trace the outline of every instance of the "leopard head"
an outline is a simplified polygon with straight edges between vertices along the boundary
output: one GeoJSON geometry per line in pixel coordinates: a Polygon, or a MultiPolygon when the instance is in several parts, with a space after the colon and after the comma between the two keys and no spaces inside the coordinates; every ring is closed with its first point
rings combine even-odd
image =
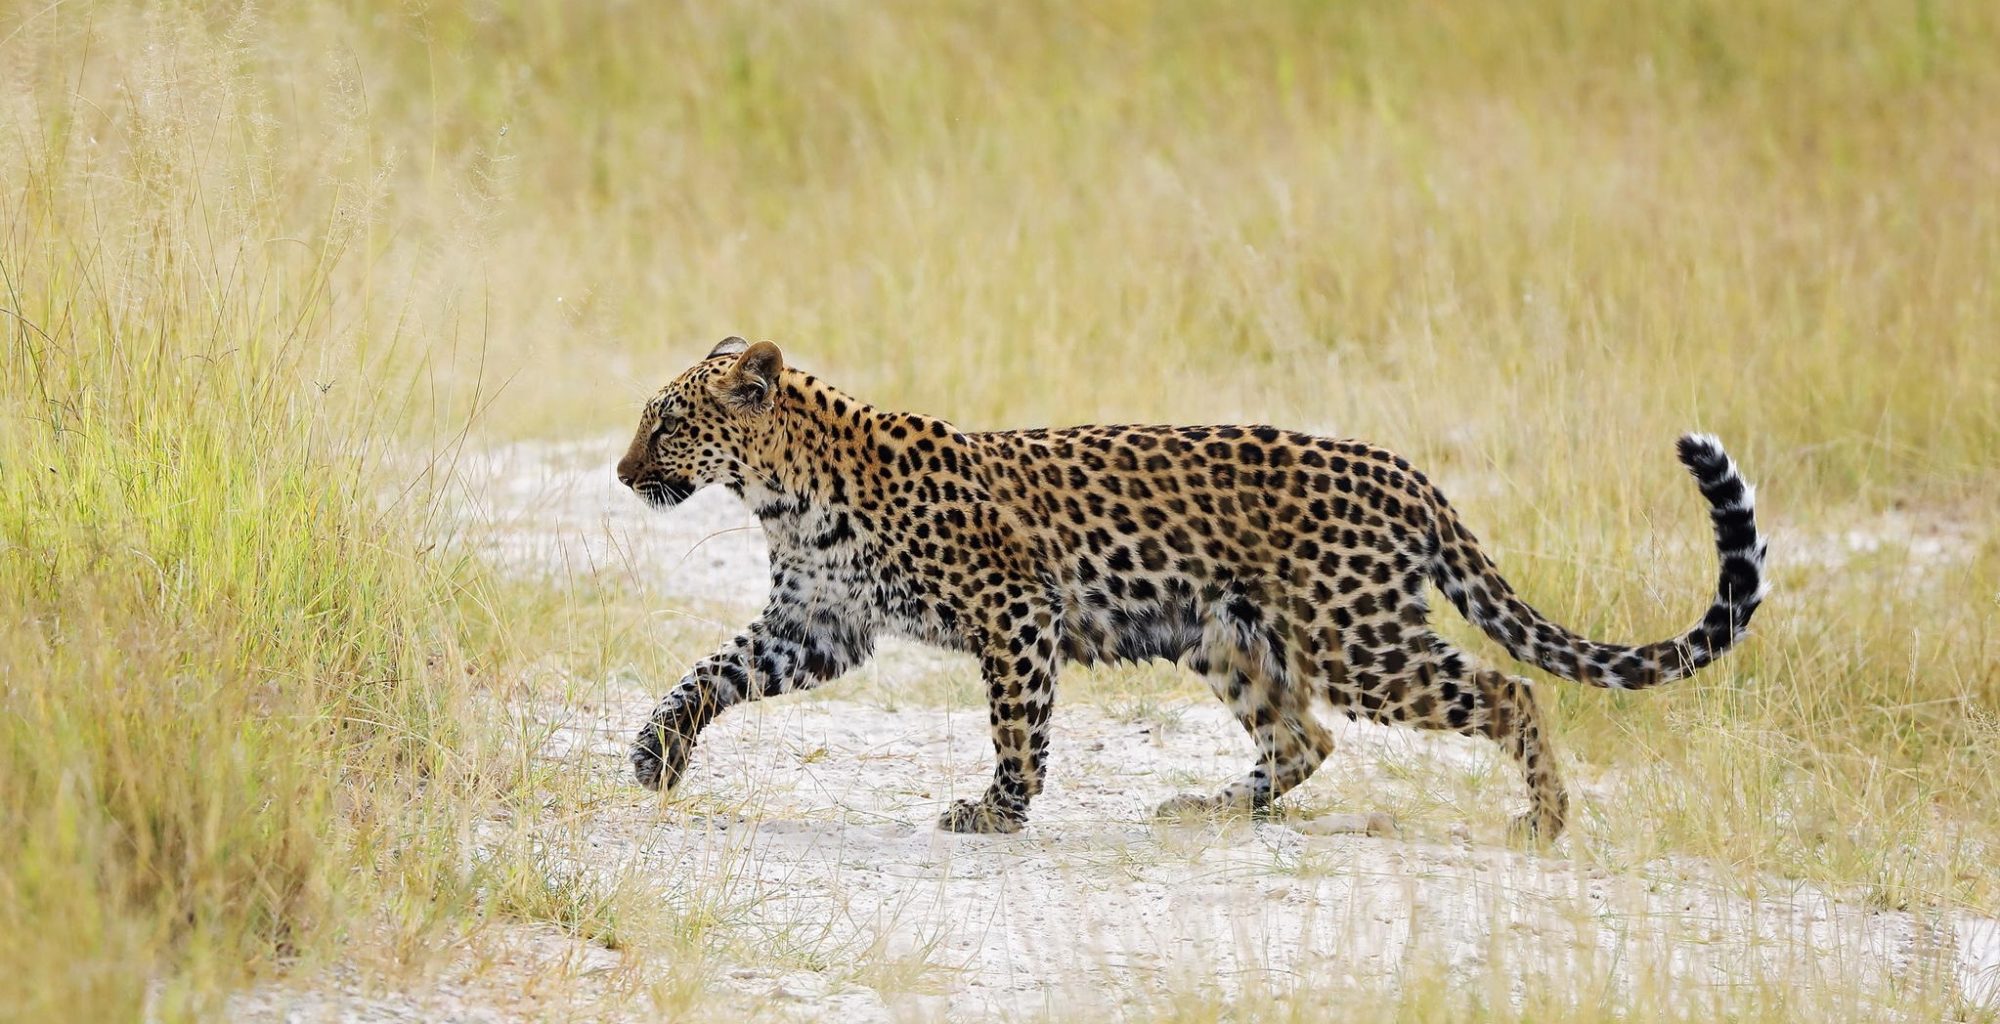
{"type": "Polygon", "coordinates": [[[768,340],[752,344],[733,336],[718,344],[709,354],[662,389],[645,407],[635,436],[616,469],[617,479],[654,507],[671,508],[705,486],[718,483],[739,489],[768,477],[777,427],[773,409],[784,362],[780,349],[768,340]]]}

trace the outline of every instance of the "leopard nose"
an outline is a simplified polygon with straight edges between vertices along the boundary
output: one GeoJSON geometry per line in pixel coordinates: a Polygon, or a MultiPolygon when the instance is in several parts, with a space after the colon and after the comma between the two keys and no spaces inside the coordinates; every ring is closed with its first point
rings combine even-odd
{"type": "Polygon", "coordinates": [[[616,477],[622,485],[630,487],[638,475],[638,466],[622,460],[616,467],[616,477]]]}

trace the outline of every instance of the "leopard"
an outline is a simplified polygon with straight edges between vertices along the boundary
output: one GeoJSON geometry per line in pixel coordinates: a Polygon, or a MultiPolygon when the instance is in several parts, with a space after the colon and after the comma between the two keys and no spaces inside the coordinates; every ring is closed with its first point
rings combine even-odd
{"type": "Polygon", "coordinates": [[[692,665],[650,713],[629,750],[635,781],[656,792],[675,788],[704,729],[733,706],[822,686],[866,662],[881,637],[901,637],[977,659],[995,762],[983,796],[950,802],[937,821],[948,832],[1017,833],[1047,777],[1053,705],[1064,666],[1164,660],[1200,675],[1246,731],[1257,755],[1245,774],[1214,792],[1178,795],[1159,805],[1158,814],[1265,813],[1329,759],[1335,742],[1321,714],[1490,739],[1519,767],[1530,799],[1509,825],[1513,836],[1548,843],[1564,831],[1569,807],[1534,684],[1459,649],[1429,628],[1432,589],[1515,660],[1586,686],[1634,691],[1689,677],[1741,641],[1768,589],[1753,490],[1715,436],[1684,434],[1676,450],[1708,506],[1720,568],[1713,601],[1693,625],[1670,639],[1636,645],[1594,641],[1552,621],[1520,596],[1436,485],[1402,456],[1368,442],[1261,425],[1110,425],[969,432],[935,416],[874,407],[789,364],[776,343],[730,336],[646,402],[633,440],[616,466],[616,479],[649,506],[669,510],[706,486],[727,488],[757,516],[769,549],[769,602],[748,626],[692,665]]]}

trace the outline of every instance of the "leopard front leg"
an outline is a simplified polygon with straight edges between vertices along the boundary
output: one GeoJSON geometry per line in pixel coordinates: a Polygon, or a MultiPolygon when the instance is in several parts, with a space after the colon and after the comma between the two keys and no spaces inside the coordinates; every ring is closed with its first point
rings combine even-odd
{"type": "Polygon", "coordinates": [[[639,731],[629,754],[636,780],[645,788],[656,791],[671,790],[677,783],[686,766],[699,733],[722,710],[724,698],[714,684],[716,676],[697,665],[660,701],[644,726],[639,731]]]}
{"type": "Polygon", "coordinates": [[[988,693],[990,726],[996,759],[992,782],[979,801],[958,800],[939,819],[939,828],[952,832],[1010,833],[1019,831],[1025,823],[1030,800],[1042,790],[1056,680],[1055,649],[1048,615],[1040,614],[1035,622],[1016,625],[982,657],[982,679],[988,693]]]}
{"type": "Polygon", "coordinates": [[[659,703],[639,731],[629,755],[637,782],[651,790],[672,789],[685,769],[699,733],[724,710],[739,703],[812,687],[840,675],[869,655],[873,641],[867,633],[842,623],[821,623],[810,631],[792,619],[776,617],[769,612],[711,655],[699,661],[659,703]]]}

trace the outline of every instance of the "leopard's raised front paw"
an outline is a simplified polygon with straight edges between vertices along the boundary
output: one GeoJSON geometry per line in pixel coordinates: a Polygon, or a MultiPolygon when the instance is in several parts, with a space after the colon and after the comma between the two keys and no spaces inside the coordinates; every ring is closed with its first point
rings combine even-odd
{"type": "Polygon", "coordinates": [[[983,801],[959,800],[940,816],[938,827],[942,830],[959,833],[997,834],[1019,832],[1024,824],[1024,815],[995,807],[983,801]]]}
{"type": "Polygon", "coordinates": [[[630,757],[636,780],[647,789],[655,791],[671,790],[677,783],[685,769],[692,749],[692,742],[675,730],[655,724],[650,724],[641,731],[630,752],[630,757]]]}

